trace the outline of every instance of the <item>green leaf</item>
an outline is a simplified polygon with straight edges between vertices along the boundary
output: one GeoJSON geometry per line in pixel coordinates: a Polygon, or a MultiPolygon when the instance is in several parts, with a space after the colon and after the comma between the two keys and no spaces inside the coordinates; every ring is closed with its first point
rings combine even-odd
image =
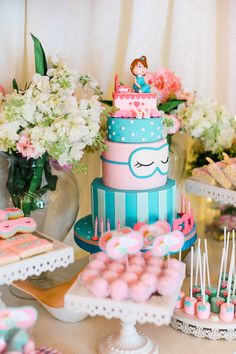
{"type": "Polygon", "coordinates": [[[18,83],[17,85],[16,79],[13,79],[12,83],[13,89],[17,91],[17,94],[19,92],[18,83]]]}
{"type": "Polygon", "coordinates": [[[158,109],[163,111],[165,113],[169,113],[173,110],[177,108],[181,103],[186,102],[186,100],[183,100],[173,99],[171,100],[170,100],[165,103],[159,105],[158,108],[158,109]]]}
{"type": "Polygon", "coordinates": [[[111,100],[100,100],[100,102],[106,105],[111,106],[113,105],[113,101],[111,100]]]}
{"type": "Polygon", "coordinates": [[[35,63],[36,74],[37,73],[43,75],[43,76],[46,75],[47,71],[47,63],[45,53],[43,49],[42,45],[38,38],[36,37],[31,33],[31,36],[33,40],[34,44],[35,63]]]}

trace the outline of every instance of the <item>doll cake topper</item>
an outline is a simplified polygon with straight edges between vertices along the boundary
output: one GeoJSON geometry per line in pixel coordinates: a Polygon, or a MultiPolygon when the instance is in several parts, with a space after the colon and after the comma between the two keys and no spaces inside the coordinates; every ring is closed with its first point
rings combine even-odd
{"type": "Polygon", "coordinates": [[[147,73],[148,69],[147,59],[146,56],[142,56],[139,58],[137,58],[133,60],[130,66],[130,69],[135,78],[133,86],[134,91],[138,93],[150,93],[151,91],[151,87],[146,81],[145,77],[147,73]]]}

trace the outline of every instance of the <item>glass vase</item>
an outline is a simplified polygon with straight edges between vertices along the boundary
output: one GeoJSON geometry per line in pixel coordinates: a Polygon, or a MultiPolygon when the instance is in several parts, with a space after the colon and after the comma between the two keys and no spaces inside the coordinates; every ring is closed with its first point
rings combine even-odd
{"type": "Polygon", "coordinates": [[[79,193],[77,183],[72,171],[68,168],[61,168],[55,162],[53,163],[47,158],[44,164],[32,159],[28,160],[20,156],[1,154],[0,164],[1,184],[0,190],[1,200],[1,209],[8,207],[16,207],[21,208],[24,212],[25,216],[31,216],[37,223],[37,231],[44,233],[49,236],[60,241],[63,241],[76,220],[79,208],[79,193]],[[36,176],[37,168],[42,172],[42,176],[36,176]]]}

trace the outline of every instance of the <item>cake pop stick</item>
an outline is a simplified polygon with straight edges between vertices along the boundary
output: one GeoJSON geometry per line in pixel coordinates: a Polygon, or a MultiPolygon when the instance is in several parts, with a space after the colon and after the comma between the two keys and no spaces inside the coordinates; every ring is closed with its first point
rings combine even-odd
{"type": "Polygon", "coordinates": [[[98,230],[98,217],[95,218],[94,232],[94,236],[92,238],[93,241],[97,241],[99,239],[97,234],[98,230]]]}
{"type": "Polygon", "coordinates": [[[196,262],[196,268],[195,279],[195,283],[193,289],[193,294],[195,297],[195,294],[199,293],[201,290],[198,284],[198,277],[199,263],[200,251],[200,247],[201,239],[198,239],[197,253],[196,262]]]}
{"type": "MultiPolygon", "coordinates": [[[[220,313],[220,307],[225,301],[224,297],[221,297],[220,295],[220,291],[222,275],[224,262],[225,252],[225,248],[223,248],[222,251],[221,259],[220,270],[218,281],[217,295],[211,299],[211,311],[215,313],[220,313]]],[[[225,244],[226,246],[226,243],[225,244]]]]}
{"type": "Polygon", "coordinates": [[[179,262],[181,262],[182,252],[181,248],[180,247],[179,254],[179,262]]]}
{"type": "Polygon", "coordinates": [[[230,231],[228,231],[227,234],[226,246],[225,250],[226,250],[224,262],[223,280],[223,284],[225,282],[226,278],[226,273],[227,265],[228,257],[229,243],[230,231]]]}
{"type": "Polygon", "coordinates": [[[205,292],[206,290],[206,294],[209,296],[210,300],[211,298],[216,296],[217,290],[215,287],[211,287],[210,273],[209,264],[208,252],[207,241],[208,240],[204,239],[204,248],[206,256],[206,263],[207,279],[208,287],[206,287],[205,292]]]}
{"type": "Polygon", "coordinates": [[[227,302],[222,304],[220,308],[220,319],[227,322],[232,321],[234,318],[234,306],[230,301],[231,291],[232,281],[233,265],[234,263],[235,251],[233,246],[232,249],[230,263],[229,275],[228,284],[228,291],[227,302]]]}
{"type": "MultiPolygon", "coordinates": [[[[179,309],[182,309],[184,306],[185,292],[181,291],[180,291],[178,295],[177,301],[175,307],[179,309]]],[[[182,253],[180,248],[179,253],[179,262],[181,262],[181,259],[182,253]]]]}
{"type": "Polygon", "coordinates": [[[189,315],[194,315],[195,313],[195,309],[197,300],[193,297],[193,247],[191,247],[191,261],[190,278],[190,290],[189,297],[186,297],[184,301],[184,312],[189,315]]]}
{"type": "Polygon", "coordinates": [[[203,256],[203,268],[201,265],[202,261],[200,261],[200,273],[203,272],[202,275],[201,289],[202,293],[202,301],[198,302],[196,306],[197,308],[196,313],[197,311],[197,317],[200,319],[208,319],[210,316],[210,303],[207,301],[206,300],[205,292],[206,284],[206,255],[204,251],[203,256]]]}

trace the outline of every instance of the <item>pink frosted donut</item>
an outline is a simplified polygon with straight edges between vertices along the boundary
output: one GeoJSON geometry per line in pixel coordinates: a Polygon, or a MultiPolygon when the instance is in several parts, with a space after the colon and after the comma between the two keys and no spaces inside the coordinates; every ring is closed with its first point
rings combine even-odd
{"type": "Polygon", "coordinates": [[[154,292],[156,289],[157,283],[157,279],[155,275],[150,273],[143,273],[140,278],[140,281],[144,283],[149,289],[150,287],[150,291],[154,292]]]}
{"type": "Polygon", "coordinates": [[[137,276],[141,275],[143,272],[143,267],[142,267],[139,265],[135,264],[131,264],[130,266],[129,264],[128,270],[129,272],[133,272],[137,274],[137,276]]]}
{"type": "Polygon", "coordinates": [[[145,260],[140,256],[135,256],[131,258],[129,262],[131,264],[135,264],[141,266],[141,267],[145,266],[145,260]]]}
{"type": "Polygon", "coordinates": [[[116,279],[110,286],[110,295],[113,300],[120,301],[126,300],[129,296],[128,285],[123,279],[116,279]]]}
{"type": "Polygon", "coordinates": [[[176,282],[173,281],[173,278],[167,275],[159,278],[157,282],[157,288],[156,288],[159,294],[165,296],[171,296],[176,290],[176,282]]]}
{"type": "Polygon", "coordinates": [[[79,279],[82,284],[87,284],[89,283],[94,279],[98,277],[99,277],[99,273],[98,270],[94,269],[87,269],[87,268],[83,270],[79,276],[79,279]]]}
{"type": "Polygon", "coordinates": [[[93,259],[97,259],[105,263],[108,263],[110,259],[109,258],[105,252],[97,252],[99,253],[95,253],[93,256],[93,259]]]}
{"type": "Polygon", "coordinates": [[[118,278],[118,274],[116,272],[109,270],[108,270],[106,271],[102,274],[103,279],[104,278],[105,279],[110,283],[117,279],[118,278]]]}
{"type": "Polygon", "coordinates": [[[155,266],[151,265],[150,265],[146,267],[145,272],[147,272],[155,275],[158,276],[160,275],[162,271],[160,267],[155,266]]]}
{"type": "Polygon", "coordinates": [[[138,279],[138,277],[136,273],[128,271],[125,271],[122,275],[121,273],[121,278],[126,282],[129,284],[133,284],[132,283],[137,281],[138,279]]]}
{"type": "Polygon", "coordinates": [[[95,269],[99,271],[104,271],[105,267],[104,261],[103,263],[102,261],[98,259],[93,259],[95,260],[90,261],[87,266],[90,269],[95,269]]]}
{"type": "Polygon", "coordinates": [[[108,264],[108,270],[110,270],[118,273],[119,274],[123,273],[125,269],[125,267],[122,263],[116,262],[110,262],[112,263],[108,264]]]}
{"type": "Polygon", "coordinates": [[[138,282],[130,287],[130,294],[133,300],[139,302],[144,302],[148,300],[151,294],[151,292],[149,288],[142,282],[138,282]]]}
{"type": "Polygon", "coordinates": [[[101,277],[99,277],[94,279],[90,282],[90,283],[88,287],[91,292],[92,292],[94,296],[101,298],[106,297],[108,297],[110,293],[110,289],[109,284],[107,280],[101,277]]]}
{"type": "Polygon", "coordinates": [[[148,265],[152,266],[156,266],[162,268],[163,264],[163,260],[160,258],[154,257],[150,257],[152,258],[149,258],[147,262],[148,264],[148,265]]]}

